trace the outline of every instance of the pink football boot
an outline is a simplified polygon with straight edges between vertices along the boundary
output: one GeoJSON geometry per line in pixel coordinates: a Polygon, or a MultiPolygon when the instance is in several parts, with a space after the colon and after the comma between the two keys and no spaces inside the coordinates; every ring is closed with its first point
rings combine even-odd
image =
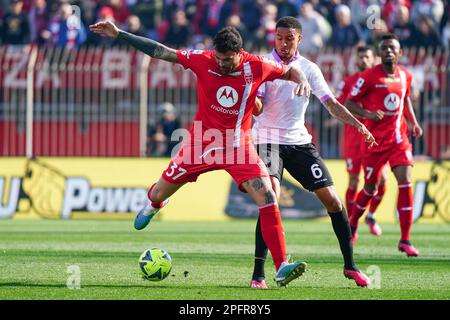
{"type": "Polygon", "coordinates": [[[372,234],[378,237],[381,236],[382,232],[380,226],[376,223],[375,219],[370,219],[366,217],[365,220],[365,222],[369,227],[371,234],[372,234]]]}
{"type": "Polygon", "coordinates": [[[268,288],[266,284],[265,280],[260,281],[254,280],[252,280],[250,284],[250,288],[262,289],[266,289],[268,288]]]}
{"type": "Polygon", "coordinates": [[[419,251],[415,248],[412,245],[408,240],[408,243],[400,242],[399,241],[398,248],[400,252],[405,252],[408,257],[415,257],[419,256],[419,251]]]}

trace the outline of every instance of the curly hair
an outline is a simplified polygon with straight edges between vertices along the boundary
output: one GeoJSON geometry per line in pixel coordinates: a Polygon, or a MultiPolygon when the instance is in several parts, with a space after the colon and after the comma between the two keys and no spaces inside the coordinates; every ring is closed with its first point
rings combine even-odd
{"type": "Polygon", "coordinates": [[[229,51],[238,52],[242,51],[243,42],[242,38],[239,32],[233,27],[225,27],[219,31],[216,35],[213,40],[214,48],[219,52],[224,53],[229,51]]]}
{"type": "Polygon", "coordinates": [[[276,29],[279,28],[286,28],[293,29],[297,30],[301,35],[302,33],[302,26],[300,22],[297,18],[290,16],[286,16],[284,17],[279,19],[276,24],[276,29]]]}
{"type": "Polygon", "coordinates": [[[381,45],[383,41],[388,40],[396,40],[400,46],[401,48],[401,44],[399,39],[398,36],[392,33],[384,33],[381,37],[380,39],[379,46],[381,45]]]}

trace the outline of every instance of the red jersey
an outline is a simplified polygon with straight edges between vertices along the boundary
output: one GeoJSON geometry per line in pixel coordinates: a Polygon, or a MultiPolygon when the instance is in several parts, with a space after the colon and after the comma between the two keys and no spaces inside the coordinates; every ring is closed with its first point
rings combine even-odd
{"type": "MultiPolygon", "coordinates": [[[[357,129],[350,125],[344,124],[344,154],[348,153],[350,150],[357,149],[359,150],[363,141],[361,134],[359,133],[357,129]]],[[[359,77],[360,73],[358,72],[345,78],[338,86],[338,91],[336,97],[339,102],[344,105],[349,93],[359,77]]]]}
{"type": "Polygon", "coordinates": [[[177,50],[177,56],[179,61],[185,69],[189,68],[197,75],[198,109],[194,121],[201,121],[203,131],[210,129],[218,129],[223,135],[225,140],[226,131],[233,130],[235,147],[244,142],[251,141],[252,112],[255,104],[255,99],[258,87],[265,81],[272,81],[283,76],[287,69],[279,63],[267,60],[264,58],[241,51],[243,56],[240,65],[231,74],[223,74],[218,67],[215,57],[215,51],[189,50],[177,50]]]}
{"type": "Polygon", "coordinates": [[[361,73],[347,98],[357,101],[365,110],[372,111],[380,110],[384,112],[384,118],[378,121],[365,119],[365,124],[368,129],[373,135],[379,145],[369,150],[371,152],[375,152],[387,149],[395,145],[405,147],[409,145],[409,140],[407,126],[404,114],[404,109],[406,98],[409,97],[412,78],[411,73],[405,68],[397,65],[394,76],[388,76],[382,68],[381,64],[376,66],[361,73]]]}

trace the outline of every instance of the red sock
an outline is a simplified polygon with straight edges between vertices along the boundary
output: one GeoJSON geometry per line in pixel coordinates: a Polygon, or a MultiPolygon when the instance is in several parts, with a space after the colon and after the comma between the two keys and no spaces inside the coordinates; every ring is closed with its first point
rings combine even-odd
{"type": "Polygon", "coordinates": [[[259,208],[260,216],[261,230],[264,241],[269,249],[271,253],[276,269],[278,270],[282,262],[286,261],[286,257],[285,238],[281,218],[280,212],[277,203],[272,205],[265,206],[259,208]]]}
{"type": "Polygon", "coordinates": [[[381,185],[380,184],[377,190],[377,194],[372,198],[370,205],[369,212],[373,214],[374,214],[376,210],[381,202],[384,195],[386,191],[386,185],[384,184],[381,185]]]}
{"type": "Polygon", "coordinates": [[[358,194],[358,195],[352,209],[352,213],[350,216],[350,224],[351,226],[356,228],[358,226],[358,222],[360,218],[363,214],[369,202],[373,197],[373,195],[368,192],[363,188],[358,194]]]}
{"type": "Polygon", "coordinates": [[[401,240],[410,240],[410,232],[412,224],[413,210],[413,199],[411,183],[407,183],[399,184],[399,191],[397,205],[397,209],[399,214],[399,218],[401,231],[401,240]]]}
{"type": "Polygon", "coordinates": [[[356,197],[356,189],[355,189],[348,187],[346,191],[345,199],[346,203],[347,212],[349,216],[351,216],[353,205],[355,201],[356,197]]]}
{"type": "Polygon", "coordinates": [[[147,195],[148,195],[148,199],[149,199],[153,208],[161,208],[162,206],[162,202],[154,202],[152,201],[150,195],[151,197],[151,193],[156,184],[155,182],[150,188],[147,195]]]}

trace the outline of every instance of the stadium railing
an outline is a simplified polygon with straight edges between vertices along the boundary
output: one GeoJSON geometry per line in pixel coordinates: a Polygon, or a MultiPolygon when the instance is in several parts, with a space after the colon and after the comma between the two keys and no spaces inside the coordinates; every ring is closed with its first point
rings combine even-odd
{"type": "MultiPolygon", "coordinates": [[[[76,156],[99,157],[143,157],[152,154],[148,147],[148,133],[160,119],[159,105],[167,101],[174,105],[183,126],[188,127],[196,111],[197,99],[195,76],[181,66],[154,60],[132,49],[124,47],[85,47],[75,50],[28,46],[0,46],[0,156],[76,156]]],[[[424,129],[424,138],[414,142],[414,154],[418,157],[437,159],[450,158],[450,71],[448,50],[438,49],[434,52],[421,48],[406,49],[400,63],[409,67],[414,76],[412,96],[417,116],[424,129]]],[[[342,126],[332,119],[317,99],[313,98],[308,111],[306,121],[316,143],[325,158],[341,158],[342,126]]],[[[355,71],[352,50],[339,51],[327,47],[316,56],[308,57],[319,65],[331,87],[335,88],[344,76],[355,71]]]]}

